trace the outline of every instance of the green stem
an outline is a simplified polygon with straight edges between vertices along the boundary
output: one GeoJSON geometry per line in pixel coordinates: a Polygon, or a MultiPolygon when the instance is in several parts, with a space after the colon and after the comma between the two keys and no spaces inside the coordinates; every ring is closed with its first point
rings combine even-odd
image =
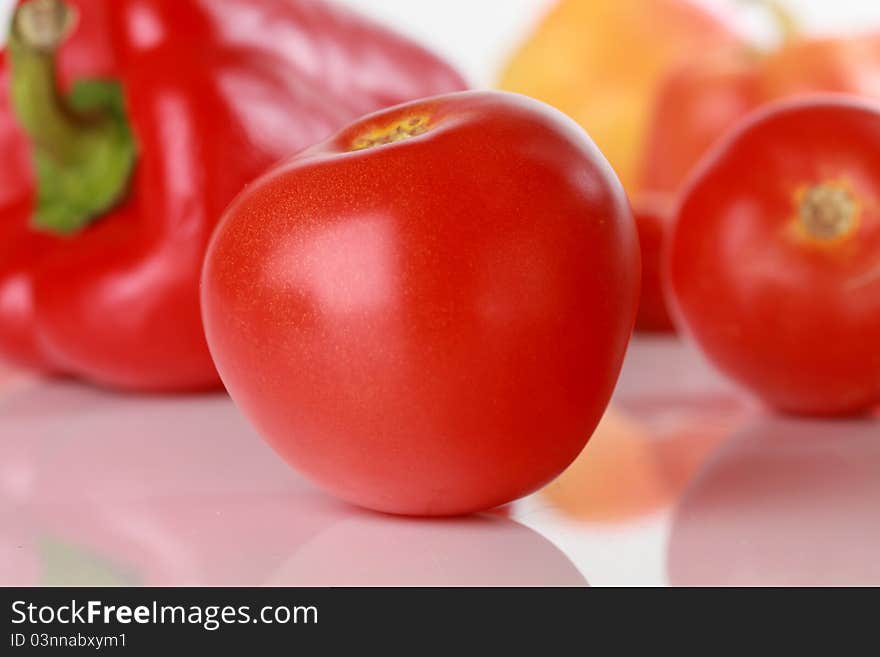
{"type": "Polygon", "coordinates": [[[801,32],[801,26],[799,21],[791,10],[786,6],[782,0],[739,0],[744,4],[749,4],[756,5],[764,10],[771,16],[782,43],[787,43],[797,38],[801,32]]]}
{"type": "Polygon", "coordinates": [[[136,158],[136,150],[123,107],[121,86],[111,81],[77,81],[69,97],[61,93],[56,77],[56,60],[58,51],[75,23],[73,10],[61,0],[30,0],[17,8],[13,17],[8,43],[11,72],[11,99],[16,118],[31,141],[35,172],[38,184],[37,204],[33,224],[39,229],[65,234],[79,230],[118,203],[125,195],[136,158]]]}
{"type": "Polygon", "coordinates": [[[13,106],[20,123],[36,148],[46,151],[60,161],[74,162],[80,158],[94,134],[101,131],[102,124],[109,124],[109,118],[88,117],[79,115],[61,94],[56,81],[55,64],[57,50],[64,38],[72,19],[67,5],[57,0],[35,0],[20,6],[13,19],[8,48],[13,72],[11,90],[13,106]]]}

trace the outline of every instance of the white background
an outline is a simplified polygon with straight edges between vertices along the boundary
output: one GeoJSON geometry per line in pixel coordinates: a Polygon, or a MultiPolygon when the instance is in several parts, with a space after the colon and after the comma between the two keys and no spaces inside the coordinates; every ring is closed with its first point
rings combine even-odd
{"type": "MultiPolygon", "coordinates": [[[[525,35],[534,21],[554,0],[336,0],[374,17],[419,41],[447,58],[476,86],[492,86],[507,55],[525,35]]],[[[880,27],[880,0],[787,0],[786,5],[795,10],[810,31],[832,31],[850,28],[880,27]]],[[[696,0],[701,3],[730,14],[742,28],[760,38],[766,38],[768,30],[761,12],[751,7],[749,0],[696,0]]],[[[13,0],[0,0],[0,16],[4,21],[13,0]]]]}
{"type": "MultiPolygon", "coordinates": [[[[346,4],[375,17],[411,36],[446,57],[476,85],[489,87],[496,79],[505,59],[527,33],[537,17],[554,4],[554,0],[373,0],[342,0],[346,4]]],[[[786,0],[785,5],[794,11],[803,22],[804,28],[812,32],[826,32],[854,28],[880,27],[880,0],[786,0]]],[[[726,15],[745,32],[760,40],[768,37],[767,17],[748,0],[695,0],[726,15]]]]}

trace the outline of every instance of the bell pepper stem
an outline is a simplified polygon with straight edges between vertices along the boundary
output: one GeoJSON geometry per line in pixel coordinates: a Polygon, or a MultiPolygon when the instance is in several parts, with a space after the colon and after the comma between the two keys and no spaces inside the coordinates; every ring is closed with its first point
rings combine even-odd
{"type": "Polygon", "coordinates": [[[11,101],[16,118],[31,142],[35,177],[37,181],[37,199],[32,224],[35,228],[59,234],[68,234],[78,231],[119,203],[125,197],[136,160],[136,146],[126,116],[121,85],[113,81],[78,80],[68,95],[61,92],[56,76],[56,62],[58,50],[73,28],[75,13],[63,0],[31,0],[18,6],[13,17],[8,43],[11,78],[11,101]]]}
{"type": "Polygon", "coordinates": [[[757,6],[761,8],[770,15],[778,35],[782,43],[787,43],[797,38],[801,31],[801,26],[799,21],[792,11],[786,6],[782,0],[740,0],[741,3],[757,6]]]}
{"type": "Polygon", "coordinates": [[[88,147],[87,143],[108,119],[95,115],[86,117],[77,113],[60,92],[56,80],[56,68],[55,64],[57,49],[66,37],[73,20],[72,12],[67,5],[59,0],[34,0],[20,6],[13,19],[9,42],[9,51],[12,67],[12,100],[17,118],[35,146],[61,161],[75,162],[88,147]]]}

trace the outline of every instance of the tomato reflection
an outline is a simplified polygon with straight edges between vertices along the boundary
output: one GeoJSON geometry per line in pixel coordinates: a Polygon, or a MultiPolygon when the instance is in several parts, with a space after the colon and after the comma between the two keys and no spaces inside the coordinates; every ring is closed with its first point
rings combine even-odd
{"type": "Polygon", "coordinates": [[[310,583],[323,586],[335,583],[417,584],[585,585],[583,577],[562,552],[536,532],[500,515],[432,522],[380,517],[339,503],[311,488],[270,452],[225,396],[145,397],[111,394],[73,383],[33,383],[0,394],[0,585],[249,585],[310,583]]]}
{"type": "Polygon", "coordinates": [[[831,422],[804,421],[781,418],[765,418],[723,445],[689,487],[675,513],[668,556],[669,580],[677,585],[880,585],[880,422],[874,419],[831,422]]]}
{"type": "Polygon", "coordinates": [[[457,519],[429,519],[415,520],[364,512],[360,512],[332,526],[301,547],[270,580],[271,585],[316,586],[432,586],[444,585],[495,586],[587,586],[586,580],[565,554],[549,541],[531,529],[496,515],[480,515],[457,519]]]}
{"type": "Polygon", "coordinates": [[[610,408],[582,453],[558,479],[540,493],[561,512],[578,520],[593,522],[624,522],[662,509],[675,500],[706,456],[739,422],[744,410],[736,399],[721,397],[715,399],[644,399],[610,408]]]}

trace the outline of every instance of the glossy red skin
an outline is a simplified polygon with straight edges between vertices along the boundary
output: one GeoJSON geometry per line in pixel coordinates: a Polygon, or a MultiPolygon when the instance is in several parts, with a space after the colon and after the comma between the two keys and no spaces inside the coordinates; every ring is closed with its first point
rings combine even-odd
{"type": "Polygon", "coordinates": [[[635,327],[637,331],[652,333],[672,333],[675,329],[666,299],[665,278],[662,274],[662,257],[671,222],[671,201],[659,198],[642,198],[633,206],[640,244],[642,268],[641,294],[635,327]]]}
{"type": "Polygon", "coordinates": [[[608,163],[580,129],[562,114],[526,97],[496,92],[473,92],[436,97],[369,116],[263,176],[235,201],[220,224],[206,258],[202,299],[208,341],[228,391],[270,444],[290,463],[337,497],[377,510],[410,515],[452,515],[495,507],[536,489],[560,473],[581,450],[602,415],[616,381],[635,316],[640,271],[636,232],[626,198],[608,163]],[[386,145],[350,152],[350,144],[365,131],[423,114],[432,117],[428,133],[386,145]]]}
{"type": "Polygon", "coordinates": [[[29,229],[34,197],[29,145],[9,108],[7,70],[0,59],[0,203],[0,354],[16,363],[51,372],[71,374],[108,386],[141,390],[182,390],[218,386],[219,380],[205,342],[199,309],[198,282],[207,241],[224,208],[248,182],[279,160],[326,137],[353,118],[386,105],[464,87],[461,77],[420,48],[346,11],[317,1],[251,0],[96,0],[82,1],[78,34],[62,48],[60,66],[65,87],[73,77],[100,77],[112,74],[123,82],[129,118],[139,147],[139,161],[127,200],[86,229],[70,238],[51,237],[29,229]]]}
{"type": "Polygon", "coordinates": [[[661,87],[655,100],[652,121],[643,157],[640,190],[647,192],[678,192],[692,170],[712,146],[750,113],[771,102],[823,92],[844,93],[880,99],[880,90],[876,83],[876,72],[880,67],[880,35],[871,33],[842,39],[794,37],[777,50],[764,53],[745,43],[720,50],[671,72],[661,87]]]}
{"type": "Polygon", "coordinates": [[[746,122],[706,159],[684,193],[671,239],[668,267],[680,321],[719,368],[779,410],[800,414],[831,415],[861,413],[880,402],[880,217],[880,166],[875,156],[880,150],[880,112],[876,106],[828,96],[806,101],[772,106],[746,122]],[[795,195],[799,189],[831,180],[846,180],[862,210],[857,230],[838,243],[817,243],[791,232],[797,216],[795,195]]]}

